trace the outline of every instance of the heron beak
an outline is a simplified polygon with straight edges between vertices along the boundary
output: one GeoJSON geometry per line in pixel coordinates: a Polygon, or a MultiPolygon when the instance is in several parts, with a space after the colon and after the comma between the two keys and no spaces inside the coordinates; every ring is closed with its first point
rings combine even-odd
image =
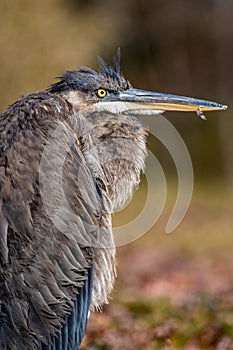
{"type": "Polygon", "coordinates": [[[185,112],[192,111],[196,112],[201,115],[203,112],[223,110],[227,110],[227,106],[213,102],[187,97],[169,94],[166,94],[135,89],[130,89],[117,93],[117,101],[125,103],[127,109],[124,113],[135,113],[139,112],[143,114],[154,114],[161,113],[165,111],[181,111],[185,112]]]}

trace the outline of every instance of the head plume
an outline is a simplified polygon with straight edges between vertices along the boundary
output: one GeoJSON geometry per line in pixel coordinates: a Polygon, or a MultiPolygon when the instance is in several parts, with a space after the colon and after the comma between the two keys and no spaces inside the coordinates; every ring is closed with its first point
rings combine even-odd
{"type": "Polygon", "coordinates": [[[87,67],[80,67],[79,70],[68,71],[58,78],[61,80],[50,86],[49,91],[55,93],[59,93],[68,91],[73,90],[90,91],[94,91],[100,88],[108,89],[114,91],[125,90],[131,87],[131,84],[126,80],[122,74],[120,66],[120,48],[117,52],[113,59],[113,67],[107,63],[100,57],[98,57],[99,65],[100,69],[99,72],[87,67]]]}

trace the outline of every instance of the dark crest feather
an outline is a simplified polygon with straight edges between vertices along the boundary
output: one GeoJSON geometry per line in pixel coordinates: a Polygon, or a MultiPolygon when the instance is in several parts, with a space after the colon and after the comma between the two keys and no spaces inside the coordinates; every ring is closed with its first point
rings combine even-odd
{"type": "Polygon", "coordinates": [[[120,76],[122,75],[120,65],[121,52],[119,47],[117,53],[113,58],[113,67],[111,66],[107,63],[105,61],[102,57],[98,56],[97,55],[100,68],[100,71],[107,76],[110,77],[114,79],[118,78],[119,74],[120,76]]]}
{"type": "Polygon", "coordinates": [[[121,71],[120,63],[121,57],[121,53],[120,46],[117,51],[117,53],[114,57],[113,59],[113,63],[114,69],[117,74],[122,74],[121,71]]]}
{"type": "Polygon", "coordinates": [[[55,93],[59,93],[74,90],[89,91],[93,91],[99,88],[104,88],[112,90],[124,90],[130,88],[131,84],[126,80],[122,74],[120,66],[120,61],[121,55],[120,48],[118,48],[117,53],[113,59],[113,66],[111,66],[102,59],[104,58],[98,57],[98,59],[100,70],[99,72],[87,67],[81,67],[76,71],[68,71],[58,78],[61,80],[50,86],[49,91],[55,93]]]}

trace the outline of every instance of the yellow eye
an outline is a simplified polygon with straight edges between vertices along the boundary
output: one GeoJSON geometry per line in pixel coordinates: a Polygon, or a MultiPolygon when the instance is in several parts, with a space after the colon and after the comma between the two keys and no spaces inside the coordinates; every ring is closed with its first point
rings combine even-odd
{"type": "Polygon", "coordinates": [[[103,98],[107,95],[107,91],[101,88],[97,90],[97,94],[99,98],[103,98]]]}

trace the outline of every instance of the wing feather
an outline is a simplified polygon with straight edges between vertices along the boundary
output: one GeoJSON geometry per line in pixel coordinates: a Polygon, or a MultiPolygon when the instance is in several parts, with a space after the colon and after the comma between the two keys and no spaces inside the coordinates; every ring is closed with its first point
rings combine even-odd
{"type": "MultiPolygon", "coordinates": [[[[0,118],[0,287],[0,350],[24,350],[28,349],[57,350],[70,350],[77,349],[84,335],[91,298],[93,278],[96,272],[95,262],[99,257],[92,246],[101,228],[107,236],[109,232],[109,215],[103,206],[103,199],[95,178],[84,156],[75,132],[67,121],[73,112],[67,102],[56,95],[48,93],[39,93],[25,97],[11,106],[0,118]],[[65,144],[64,139],[71,135],[73,142],[66,155],[62,171],[62,186],[69,208],[65,205],[60,207],[53,217],[49,217],[42,200],[40,184],[41,158],[45,147],[55,128],[63,126],[66,133],[61,143],[61,148],[65,144]]],[[[56,183],[59,179],[51,169],[59,158],[59,153],[50,155],[46,160],[45,176],[55,176],[51,180],[56,183]]],[[[50,204],[52,208],[56,200],[50,204]]]]}

